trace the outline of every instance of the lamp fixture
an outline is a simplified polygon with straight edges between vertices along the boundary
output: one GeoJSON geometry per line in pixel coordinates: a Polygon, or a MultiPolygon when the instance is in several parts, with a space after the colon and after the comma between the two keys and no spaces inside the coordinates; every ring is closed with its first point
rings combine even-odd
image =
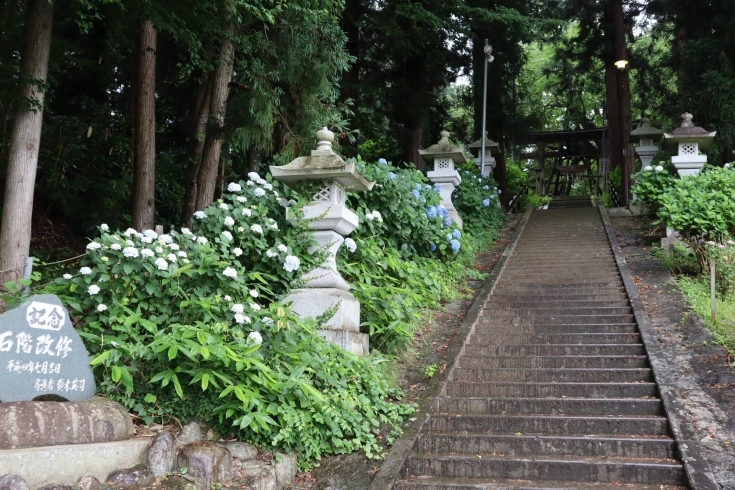
{"type": "Polygon", "coordinates": [[[619,70],[624,70],[628,64],[628,61],[626,60],[617,60],[619,61],[615,61],[614,64],[619,70]]]}

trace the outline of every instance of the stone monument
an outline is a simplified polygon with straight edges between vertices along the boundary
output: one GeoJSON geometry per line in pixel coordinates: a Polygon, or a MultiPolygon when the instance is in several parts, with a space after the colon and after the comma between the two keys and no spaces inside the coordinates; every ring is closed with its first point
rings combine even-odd
{"type": "Polygon", "coordinates": [[[449,216],[457,225],[461,230],[462,226],[462,220],[452,202],[451,197],[454,190],[461,182],[461,177],[459,173],[455,168],[455,164],[467,163],[467,159],[462,149],[458,147],[449,141],[450,132],[445,131],[440,132],[441,140],[436,144],[431,146],[425,150],[418,150],[422,158],[426,161],[428,165],[433,165],[434,170],[427,173],[427,176],[432,183],[439,184],[440,188],[441,204],[449,211],[449,216]]]}
{"type": "Polygon", "coordinates": [[[643,117],[641,120],[641,125],[630,133],[629,142],[640,144],[634,148],[640,159],[643,167],[650,166],[653,158],[659,150],[658,144],[663,136],[664,132],[659,129],[649,125],[649,118],[643,117]]]}
{"type": "Polygon", "coordinates": [[[78,334],[73,327],[69,313],[56,295],[38,295],[32,297],[22,304],[0,316],[0,402],[30,401],[36,399],[52,399],[72,401],[82,401],[93,397],[96,387],[87,352],[78,334]]]}
{"type": "Polygon", "coordinates": [[[311,202],[302,209],[303,216],[297,217],[287,209],[287,221],[306,220],[317,244],[309,249],[309,254],[324,253],[325,259],[319,266],[301,276],[304,286],[283,299],[299,316],[317,318],[329,313],[329,318],[318,332],[322,337],[357,355],[366,355],[369,351],[369,336],[360,332],[360,304],[349,291],[350,286],[342,277],[337,269],[335,255],[345,239],[359,224],[357,215],[345,206],[345,191],[370,191],[374,183],[368,181],[358,172],[354,163],[347,163],[332,150],[334,134],[325,127],[316,134],[318,142],[317,149],[312,151],[310,156],[297,158],[287,165],[269,167],[273,177],[287,185],[298,189],[308,182],[318,182],[321,186],[314,194],[311,202]]]}
{"type": "Polygon", "coordinates": [[[681,126],[677,128],[670,133],[664,133],[664,148],[672,152],[678,150],[678,154],[672,157],[672,161],[678,172],[681,177],[697,175],[707,161],[707,155],[699,155],[700,150],[705,151],[709,148],[713,141],[716,132],[709,132],[701,127],[694,126],[692,122],[693,115],[686,113],[681,116],[682,121],[681,126]]]}
{"type": "Polygon", "coordinates": [[[496,161],[494,156],[500,152],[499,144],[487,137],[487,133],[485,133],[485,149],[484,168],[481,168],[482,164],[482,138],[481,138],[467,146],[470,152],[477,155],[476,158],[475,163],[483,177],[489,176],[496,166],[496,161]]]}

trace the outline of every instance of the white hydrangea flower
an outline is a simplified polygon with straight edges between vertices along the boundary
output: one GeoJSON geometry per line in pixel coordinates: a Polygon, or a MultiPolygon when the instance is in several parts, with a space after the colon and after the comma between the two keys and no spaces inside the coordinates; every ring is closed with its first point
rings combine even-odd
{"type": "Polygon", "coordinates": [[[250,217],[252,213],[250,209],[246,208],[243,208],[242,213],[242,215],[250,217]]]}
{"type": "Polygon", "coordinates": [[[88,244],[87,244],[86,248],[89,250],[96,250],[101,248],[102,246],[102,245],[95,241],[93,241],[88,244]]]}
{"type": "Polygon", "coordinates": [[[251,226],[250,229],[253,233],[263,234],[263,230],[261,226],[257,224],[255,224],[251,226]]]}
{"type": "Polygon", "coordinates": [[[180,251],[176,254],[180,257],[185,258],[187,257],[187,253],[184,251],[180,251]]]}
{"type": "Polygon", "coordinates": [[[207,244],[208,242],[208,241],[205,237],[201,237],[201,236],[196,239],[196,242],[202,245],[207,244]]]}
{"type": "Polygon", "coordinates": [[[186,236],[190,236],[188,237],[194,236],[192,232],[187,228],[181,228],[181,232],[186,236]]]}
{"type": "Polygon", "coordinates": [[[128,237],[132,235],[136,235],[137,233],[137,231],[135,229],[129,228],[124,232],[124,235],[128,237]]]}
{"type": "Polygon", "coordinates": [[[270,249],[266,251],[266,256],[269,256],[267,257],[272,258],[278,256],[278,253],[274,252],[270,249]]]}
{"type": "Polygon", "coordinates": [[[249,306],[253,311],[258,312],[261,310],[261,306],[259,304],[251,302],[250,304],[249,302],[249,306]]]}
{"type": "Polygon", "coordinates": [[[259,294],[257,290],[253,289],[252,288],[249,292],[250,296],[254,298],[257,298],[259,294]]]}
{"type": "Polygon", "coordinates": [[[244,196],[237,196],[237,198],[236,198],[238,202],[243,203],[247,201],[247,198],[244,196]]]}
{"type": "Polygon", "coordinates": [[[232,299],[231,296],[227,295],[224,295],[224,300],[229,302],[232,299]]]}
{"type": "Polygon", "coordinates": [[[233,237],[232,233],[226,230],[222,232],[222,235],[226,238],[231,241],[233,238],[233,237]]]}
{"type": "Polygon", "coordinates": [[[202,211],[197,211],[194,213],[194,217],[198,219],[203,219],[207,218],[207,214],[202,211]]]}
{"type": "Polygon", "coordinates": [[[125,247],[122,252],[125,257],[132,258],[137,258],[139,255],[139,251],[134,247],[125,247]]]}
{"type": "Polygon", "coordinates": [[[229,210],[229,206],[225,203],[220,203],[219,206],[219,208],[226,211],[229,210]]]}
{"type": "Polygon", "coordinates": [[[232,250],[236,257],[237,256],[239,257],[244,252],[238,247],[232,250]]]}
{"type": "Polygon", "coordinates": [[[142,242],[147,244],[151,244],[153,241],[153,237],[147,236],[143,236],[141,239],[142,242]]]}
{"type": "Polygon", "coordinates": [[[644,167],[643,170],[644,172],[648,172],[653,170],[653,167],[649,165],[649,166],[644,167]]]}
{"type": "Polygon", "coordinates": [[[266,192],[264,189],[260,188],[256,188],[254,191],[254,195],[257,197],[261,197],[265,196],[266,192]]]}
{"type": "Polygon", "coordinates": [[[659,166],[661,165],[655,167],[655,170],[658,174],[658,172],[662,172],[663,170],[663,166],[659,166]]]}
{"type": "Polygon", "coordinates": [[[349,250],[350,253],[354,253],[357,247],[356,243],[353,239],[349,238],[346,238],[344,242],[345,247],[349,250]]]}
{"type": "Polygon", "coordinates": [[[99,304],[96,309],[97,309],[98,312],[102,312],[107,310],[107,306],[104,304],[99,304]]]}
{"type": "Polygon", "coordinates": [[[263,317],[261,320],[263,324],[264,324],[268,326],[272,326],[274,323],[273,319],[269,317],[263,317]]]}
{"type": "Polygon", "coordinates": [[[245,323],[245,318],[246,318],[243,314],[239,313],[237,313],[234,315],[234,319],[236,323],[241,324],[245,323]]]}
{"type": "Polygon", "coordinates": [[[155,254],[152,250],[145,248],[140,251],[142,257],[153,257],[155,254]]]}
{"type": "Polygon", "coordinates": [[[70,274],[67,273],[63,275],[63,277],[65,280],[69,280],[72,279],[73,276],[70,274]]]}
{"type": "Polygon", "coordinates": [[[292,272],[298,269],[300,265],[300,260],[296,256],[288,255],[285,260],[283,267],[287,272],[292,272]]]}
{"type": "Polygon", "coordinates": [[[148,237],[155,239],[158,238],[158,235],[155,231],[148,229],[142,231],[143,236],[148,237]]]}
{"type": "Polygon", "coordinates": [[[224,224],[229,227],[232,227],[235,223],[234,219],[230,216],[226,216],[224,220],[224,224]]]}
{"type": "Polygon", "coordinates": [[[253,331],[248,335],[248,339],[252,341],[256,344],[261,345],[263,341],[261,334],[259,332],[253,331]]]}
{"type": "Polygon", "coordinates": [[[174,251],[178,251],[180,248],[178,244],[174,243],[170,243],[169,245],[168,243],[168,248],[174,251]]]}
{"type": "Polygon", "coordinates": [[[165,259],[159,257],[155,260],[155,264],[159,270],[167,270],[169,265],[165,259]]]}
{"type": "Polygon", "coordinates": [[[222,274],[227,277],[233,278],[233,279],[237,277],[237,272],[234,268],[228,267],[227,267],[223,270],[222,274]]]}
{"type": "Polygon", "coordinates": [[[239,192],[243,189],[242,188],[239,183],[232,182],[228,184],[227,189],[230,192],[239,192]]]}
{"type": "Polygon", "coordinates": [[[84,266],[86,267],[80,267],[79,273],[82,275],[88,275],[92,273],[92,269],[89,267],[84,266]]]}
{"type": "Polygon", "coordinates": [[[255,172],[249,172],[247,175],[248,179],[255,181],[260,180],[260,176],[255,172]]]}
{"type": "Polygon", "coordinates": [[[106,224],[104,223],[100,225],[100,229],[105,232],[109,231],[109,226],[106,224]]]}
{"type": "Polygon", "coordinates": [[[369,221],[373,221],[374,220],[374,216],[373,216],[372,212],[365,214],[365,218],[369,221]]]}
{"type": "Polygon", "coordinates": [[[232,305],[231,310],[234,313],[243,313],[244,311],[244,305],[242,304],[237,303],[232,305]]]}
{"type": "Polygon", "coordinates": [[[131,240],[126,240],[126,246],[127,244],[130,248],[131,247],[135,246],[134,242],[131,240]]]}
{"type": "Polygon", "coordinates": [[[265,186],[267,183],[268,182],[264,179],[260,178],[256,180],[256,182],[258,185],[265,186]]]}
{"type": "Polygon", "coordinates": [[[273,188],[272,184],[268,183],[263,183],[265,184],[262,184],[264,188],[272,192],[273,188]]]}
{"type": "Polygon", "coordinates": [[[172,242],[173,240],[171,236],[167,234],[162,234],[158,237],[158,241],[164,244],[168,244],[172,242]]]}
{"type": "Polygon", "coordinates": [[[279,244],[277,247],[277,249],[281,252],[287,252],[288,249],[286,245],[282,244],[279,244]]]}
{"type": "Polygon", "coordinates": [[[290,206],[290,202],[284,198],[278,198],[277,203],[278,201],[278,204],[285,208],[287,208],[290,206]]]}
{"type": "Polygon", "coordinates": [[[175,262],[177,261],[177,257],[175,254],[171,253],[167,255],[167,257],[169,262],[175,262]]]}
{"type": "Polygon", "coordinates": [[[252,187],[254,184],[255,183],[251,180],[248,180],[246,183],[247,186],[252,187]]]}
{"type": "Polygon", "coordinates": [[[380,212],[376,210],[374,210],[372,214],[375,219],[380,222],[383,222],[383,220],[382,216],[380,212]]]}
{"type": "Polygon", "coordinates": [[[87,290],[90,295],[95,295],[99,293],[100,292],[100,288],[98,285],[94,284],[92,285],[90,285],[87,290]]]}
{"type": "Polygon", "coordinates": [[[159,254],[163,253],[163,248],[159,246],[158,246],[156,247],[155,248],[155,252],[159,254]]]}
{"type": "Polygon", "coordinates": [[[270,229],[279,230],[277,222],[274,221],[276,220],[270,219],[269,218],[269,222],[268,226],[270,229]]]}
{"type": "Polygon", "coordinates": [[[121,246],[119,243],[113,243],[110,245],[110,249],[115,250],[121,250],[122,247],[121,246]]]}

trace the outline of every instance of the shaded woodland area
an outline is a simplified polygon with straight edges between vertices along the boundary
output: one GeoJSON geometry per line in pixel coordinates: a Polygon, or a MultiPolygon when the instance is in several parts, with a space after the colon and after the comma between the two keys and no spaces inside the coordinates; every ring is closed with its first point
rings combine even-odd
{"type": "MultiPolygon", "coordinates": [[[[695,123],[718,133],[710,162],[731,161],[735,120],[735,0],[552,0],[388,0],[376,2],[361,0],[156,0],[1,0],[0,5],[0,158],[5,195],[0,270],[16,270],[29,249],[32,207],[34,248],[74,246],[74,238],[91,234],[99,222],[118,228],[188,223],[194,210],[202,209],[220,195],[222,184],[272,163],[283,163],[312,149],[314,129],[327,125],[340,135],[342,153],[423,166],[416,150],[434,144],[442,127],[449,128],[457,141],[467,143],[480,137],[484,38],[495,48],[488,83],[487,129],[504,151],[494,177],[506,189],[506,169],[521,150],[513,142],[528,131],[604,127],[622,105],[611,100],[611,62],[622,54],[628,60],[629,94],[628,128],[644,115],[662,129],[672,129],[685,109],[695,115],[695,123]],[[461,75],[470,85],[454,84],[461,75]]],[[[625,121],[620,133],[619,145],[624,145],[625,121]]]]}

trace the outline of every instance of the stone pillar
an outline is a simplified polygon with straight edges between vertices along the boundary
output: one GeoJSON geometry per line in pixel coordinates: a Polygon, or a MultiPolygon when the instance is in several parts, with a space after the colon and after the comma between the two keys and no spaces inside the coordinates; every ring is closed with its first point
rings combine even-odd
{"type": "Polygon", "coordinates": [[[302,209],[303,215],[298,218],[287,210],[287,221],[305,220],[317,244],[307,250],[311,255],[318,254],[324,258],[317,267],[301,276],[303,287],[294,291],[282,301],[291,304],[292,311],[303,317],[319,318],[323,321],[317,334],[359,356],[369,353],[369,336],[360,332],[360,304],[349,291],[350,286],[339,273],[336,263],[336,255],[346,236],[356,229],[359,223],[357,215],[345,206],[345,190],[369,190],[374,186],[358,173],[354,163],[346,163],[332,151],[333,134],[325,128],[317,133],[318,146],[309,157],[301,157],[282,167],[271,166],[271,172],[276,179],[297,188],[306,181],[319,181],[324,184],[315,192],[310,203],[302,209]]]}
{"type": "Polygon", "coordinates": [[[461,149],[450,142],[448,138],[450,133],[446,131],[442,131],[440,141],[436,144],[431,146],[425,150],[419,150],[419,153],[429,165],[433,165],[434,170],[427,172],[427,177],[432,183],[439,184],[442,201],[442,205],[448,210],[450,219],[454,221],[461,230],[462,227],[462,220],[452,203],[451,198],[453,191],[461,182],[461,177],[459,173],[455,168],[455,163],[467,163],[466,157],[461,149]]]}
{"type": "MultiPolygon", "coordinates": [[[[658,145],[664,132],[659,129],[649,125],[649,118],[643,117],[641,120],[641,126],[630,133],[629,143],[640,143],[634,148],[641,161],[641,169],[651,166],[652,159],[658,153],[659,149],[658,145]]],[[[641,210],[638,206],[631,204],[637,200],[637,196],[633,194],[629,208],[633,214],[640,214],[641,210]]]]}
{"type": "Polygon", "coordinates": [[[664,133],[665,148],[670,151],[678,151],[677,155],[672,157],[672,161],[678,172],[681,177],[697,175],[707,161],[707,155],[699,155],[700,150],[704,151],[708,149],[714,138],[716,132],[709,132],[702,128],[693,125],[692,121],[693,115],[686,113],[681,116],[682,120],[681,126],[670,133],[664,133]]]}

